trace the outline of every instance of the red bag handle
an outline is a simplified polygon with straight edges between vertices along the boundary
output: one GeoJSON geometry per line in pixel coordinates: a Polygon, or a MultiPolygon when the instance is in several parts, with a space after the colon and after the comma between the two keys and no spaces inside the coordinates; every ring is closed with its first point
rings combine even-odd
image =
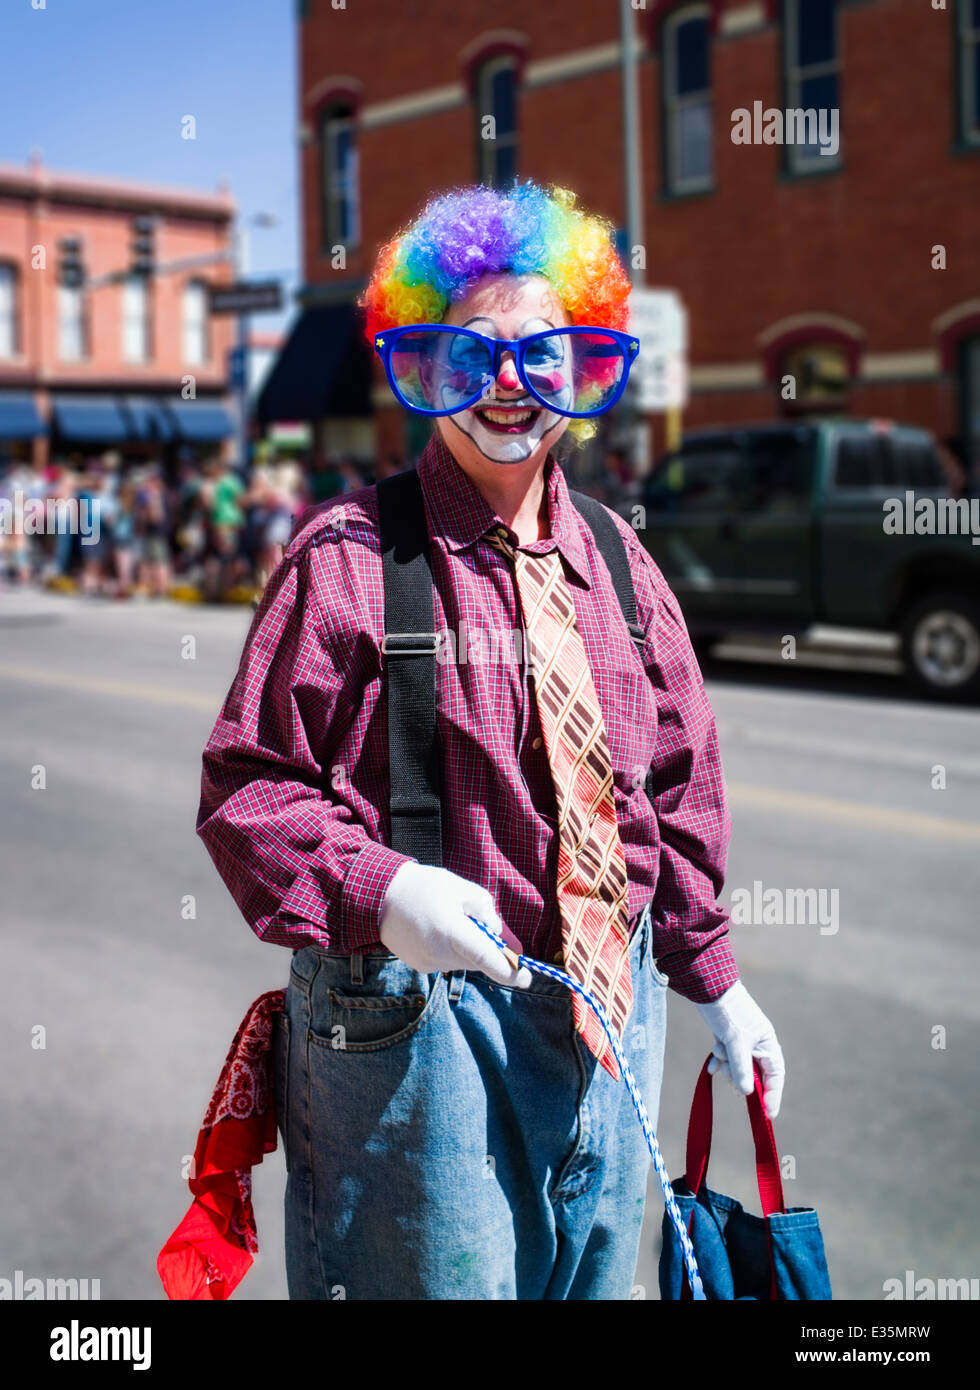
{"type": "MultiPolygon", "coordinates": [[[[764,1217],[785,1212],[778,1151],[771,1122],[764,1109],[764,1074],[757,1058],[753,1058],[754,1092],[745,1098],[755,1147],[757,1183],[764,1217]]],[[[713,1120],[712,1077],[708,1069],[712,1054],[708,1055],[696,1085],[688,1126],[685,1180],[689,1190],[696,1197],[706,1179],[711,1146],[713,1120]]],[[[777,1299],[775,1272],[770,1240],[771,1287],[770,1298],[777,1299]]],[[[681,1298],[690,1298],[691,1294],[685,1270],[681,1298]]],[[[690,1234],[694,1214],[692,1209],[688,1230],[690,1234]]]]}

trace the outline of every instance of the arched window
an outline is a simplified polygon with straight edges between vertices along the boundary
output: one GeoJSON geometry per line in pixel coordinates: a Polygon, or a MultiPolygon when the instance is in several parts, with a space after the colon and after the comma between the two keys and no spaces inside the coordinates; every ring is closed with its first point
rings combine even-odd
{"type": "Polygon", "coordinates": [[[836,167],[839,163],[840,51],[837,0],[784,0],[784,84],[786,109],[803,116],[794,116],[792,136],[788,128],[784,131],[786,171],[797,173],[836,167]],[[833,151],[829,137],[832,130],[838,134],[833,151]]]}
{"type": "Polygon", "coordinates": [[[499,188],[510,184],[517,172],[517,59],[513,53],[500,53],[481,64],[476,75],[475,94],[477,130],[477,169],[479,182],[499,188]]]}
{"type": "Polygon", "coordinates": [[[958,64],[957,87],[959,100],[958,121],[958,134],[961,141],[968,144],[980,144],[980,0],[958,0],[957,31],[958,64]]]}
{"type": "Polygon", "coordinates": [[[71,362],[83,360],[87,354],[87,340],[84,291],[80,286],[60,284],[57,290],[58,355],[62,361],[71,362]]]}
{"type": "Polygon", "coordinates": [[[13,265],[0,264],[0,359],[13,358],[18,353],[18,332],[17,271],[13,265]]]}
{"type": "Polygon", "coordinates": [[[759,336],[765,379],[774,387],[779,408],[786,414],[815,411],[846,410],[852,384],[860,373],[860,363],[866,335],[860,324],[837,315],[816,311],[808,311],[784,318],[770,325],[759,336]]]}
{"type": "Polygon", "coordinates": [[[711,188],[713,176],[711,79],[709,10],[704,5],[673,10],[665,19],[661,44],[662,62],[661,74],[664,186],[667,193],[682,193],[711,188]]]}
{"type": "Polygon", "coordinates": [[[202,365],[210,361],[208,297],[206,283],[195,279],[184,286],[182,309],[183,359],[187,365],[202,365]]]}
{"type": "Polygon", "coordinates": [[[123,284],[122,347],[124,361],[132,363],[146,362],[150,355],[149,294],[147,279],[139,275],[131,275],[123,284]]]}
{"type": "Polygon", "coordinates": [[[846,408],[851,379],[848,355],[840,345],[815,341],[796,345],[786,352],[782,361],[781,386],[781,399],[787,413],[798,411],[832,411],[846,408]]]}
{"type": "Polygon", "coordinates": [[[349,249],[356,247],[360,239],[360,208],[356,120],[352,106],[348,103],[331,102],[324,107],[320,120],[320,141],[323,241],[324,249],[328,250],[337,244],[349,249]]]}

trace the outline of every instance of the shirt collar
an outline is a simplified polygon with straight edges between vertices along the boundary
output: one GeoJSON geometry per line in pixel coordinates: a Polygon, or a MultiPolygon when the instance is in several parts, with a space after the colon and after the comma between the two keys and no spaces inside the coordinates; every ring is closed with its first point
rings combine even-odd
{"type": "MultiPolygon", "coordinates": [[[[419,461],[418,468],[432,533],[441,537],[450,553],[471,545],[496,525],[504,525],[503,520],[460,466],[438,433],[434,431],[419,461]]],[[[544,554],[556,548],[586,589],[591,587],[591,574],[577,510],[572,502],[563,471],[550,452],[544,470],[548,499],[551,537],[518,547],[531,553],[544,554]]]]}

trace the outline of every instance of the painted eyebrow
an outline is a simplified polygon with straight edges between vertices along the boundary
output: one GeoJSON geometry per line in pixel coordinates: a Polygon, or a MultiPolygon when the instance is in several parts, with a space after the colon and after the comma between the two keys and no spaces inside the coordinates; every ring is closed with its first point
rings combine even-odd
{"type": "MultiPolygon", "coordinates": [[[[520,325],[520,332],[522,333],[529,323],[539,323],[543,325],[547,328],[555,328],[554,322],[540,316],[531,316],[520,325]]],[[[497,326],[494,320],[486,316],[474,316],[463,323],[462,327],[470,327],[476,323],[486,323],[490,325],[496,333],[497,326]]]]}

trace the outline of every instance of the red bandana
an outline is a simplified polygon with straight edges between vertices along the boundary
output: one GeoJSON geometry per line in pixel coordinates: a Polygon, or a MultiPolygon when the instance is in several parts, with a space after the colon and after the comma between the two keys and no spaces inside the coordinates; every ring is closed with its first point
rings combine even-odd
{"type": "Polygon", "coordinates": [[[198,1135],[189,1187],[195,1200],[157,1257],[157,1269],[170,1300],[226,1300],[250,1267],[258,1247],[251,1193],[251,1169],[278,1146],[272,1042],[276,1014],[284,1009],[284,989],[264,993],[247,1010],[230,1049],[198,1135]]]}

